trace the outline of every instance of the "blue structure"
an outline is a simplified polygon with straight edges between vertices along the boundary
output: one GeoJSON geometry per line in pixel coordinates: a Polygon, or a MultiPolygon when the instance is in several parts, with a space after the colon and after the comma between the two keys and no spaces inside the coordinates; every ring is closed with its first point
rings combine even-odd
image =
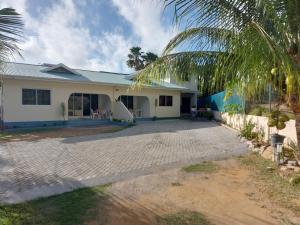
{"type": "Polygon", "coordinates": [[[240,105],[242,106],[244,101],[242,97],[239,96],[235,93],[231,96],[225,101],[224,99],[225,95],[225,91],[224,91],[217,93],[206,98],[205,99],[205,104],[209,104],[212,109],[213,110],[217,111],[224,112],[224,106],[227,104],[235,104],[240,105]]]}

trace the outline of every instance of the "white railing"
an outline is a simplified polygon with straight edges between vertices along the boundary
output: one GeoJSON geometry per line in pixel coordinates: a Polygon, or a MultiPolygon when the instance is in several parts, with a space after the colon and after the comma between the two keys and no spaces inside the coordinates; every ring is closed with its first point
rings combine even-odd
{"type": "Polygon", "coordinates": [[[116,103],[115,101],[115,111],[113,116],[115,119],[124,120],[130,122],[132,122],[134,118],[134,116],[133,115],[121,101],[117,101],[116,103]]]}

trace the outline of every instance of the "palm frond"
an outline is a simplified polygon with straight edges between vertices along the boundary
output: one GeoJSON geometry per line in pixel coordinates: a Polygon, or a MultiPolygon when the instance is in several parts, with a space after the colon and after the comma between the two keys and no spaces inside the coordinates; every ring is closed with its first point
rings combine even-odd
{"type": "Polygon", "coordinates": [[[0,10],[0,61],[4,61],[10,58],[11,57],[15,54],[19,54],[20,56],[20,49],[17,45],[22,37],[23,33],[23,27],[24,25],[20,15],[13,9],[11,8],[4,8],[0,10]]]}

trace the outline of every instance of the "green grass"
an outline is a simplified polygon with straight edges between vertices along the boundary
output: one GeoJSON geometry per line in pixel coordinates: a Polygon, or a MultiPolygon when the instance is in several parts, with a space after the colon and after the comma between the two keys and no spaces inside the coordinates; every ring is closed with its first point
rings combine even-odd
{"type": "Polygon", "coordinates": [[[209,173],[216,172],[218,170],[218,166],[215,164],[211,162],[203,162],[199,164],[195,164],[181,168],[184,169],[182,170],[189,173],[198,172],[202,172],[209,173]]]}
{"type": "Polygon", "coordinates": [[[71,225],[82,224],[87,221],[91,221],[95,219],[101,224],[106,224],[105,210],[104,207],[108,197],[105,193],[105,191],[110,185],[104,185],[91,188],[85,188],[55,196],[47,198],[43,198],[36,200],[20,204],[0,206],[0,225],[35,225],[39,224],[48,225],[71,225]]]}
{"type": "Polygon", "coordinates": [[[300,207],[294,200],[300,200],[300,184],[291,184],[288,180],[281,177],[278,172],[277,167],[272,161],[263,158],[257,154],[252,153],[246,156],[240,157],[239,159],[242,165],[246,166],[249,169],[254,172],[255,180],[257,180],[257,186],[262,192],[266,193],[271,200],[276,203],[282,206],[290,209],[294,211],[298,215],[300,215],[300,207]],[[268,169],[268,167],[275,168],[272,170],[268,169]]]}
{"type": "Polygon", "coordinates": [[[185,211],[183,212],[179,212],[174,214],[170,214],[166,215],[161,218],[158,219],[159,222],[157,223],[160,225],[212,225],[201,213],[195,212],[189,212],[185,211]]]}

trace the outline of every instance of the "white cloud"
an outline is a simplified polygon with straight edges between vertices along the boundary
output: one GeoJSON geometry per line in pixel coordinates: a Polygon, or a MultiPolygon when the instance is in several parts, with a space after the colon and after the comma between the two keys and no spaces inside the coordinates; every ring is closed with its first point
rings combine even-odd
{"type": "Polygon", "coordinates": [[[132,25],[135,35],[141,39],[141,43],[136,43],[141,45],[142,49],[153,51],[157,53],[161,53],[161,52],[168,42],[178,31],[171,25],[167,26],[162,24],[162,16],[164,8],[163,1],[159,0],[112,0],[114,4],[118,9],[120,14],[132,25]]]}
{"type": "MultiPolygon", "coordinates": [[[[21,46],[23,50],[24,61],[30,63],[64,63],[69,66],[75,68],[81,68],[97,70],[105,70],[119,72],[130,72],[126,65],[126,61],[129,48],[135,45],[141,46],[144,50],[159,53],[176,31],[173,30],[172,26],[167,27],[163,26],[161,19],[163,8],[159,0],[111,0],[118,9],[119,14],[125,18],[133,28],[134,34],[126,37],[116,28],[112,31],[106,31],[100,36],[93,36],[88,28],[84,24],[84,12],[80,10],[80,6],[75,4],[75,0],[60,0],[49,7],[39,9],[40,14],[36,17],[31,16],[28,12],[28,0],[1,0],[0,4],[0,8],[7,7],[13,7],[21,14],[25,22],[25,39],[21,46]]],[[[79,1],[84,5],[85,1],[79,1]]],[[[100,28],[102,24],[98,24],[100,28]]],[[[19,58],[18,61],[23,61],[19,58]]]]}
{"type": "Polygon", "coordinates": [[[116,33],[105,33],[103,37],[93,37],[90,32],[83,24],[84,15],[76,6],[72,0],[61,0],[59,4],[55,4],[40,13],[39,18],[33,18],[27,13],[26,4],[26,0],[1,0],[0,7],[13,7],[21,14],[25,22],[25,41],[21,44],[22,52],[25,62],[30,63],[64,63],[69,66],[75,68],[81,68],[97,70],[105,70],[123,72],[128,72],[129,70],[126,66],[127,51],[133,45],[122,36],[116,33]]]}

